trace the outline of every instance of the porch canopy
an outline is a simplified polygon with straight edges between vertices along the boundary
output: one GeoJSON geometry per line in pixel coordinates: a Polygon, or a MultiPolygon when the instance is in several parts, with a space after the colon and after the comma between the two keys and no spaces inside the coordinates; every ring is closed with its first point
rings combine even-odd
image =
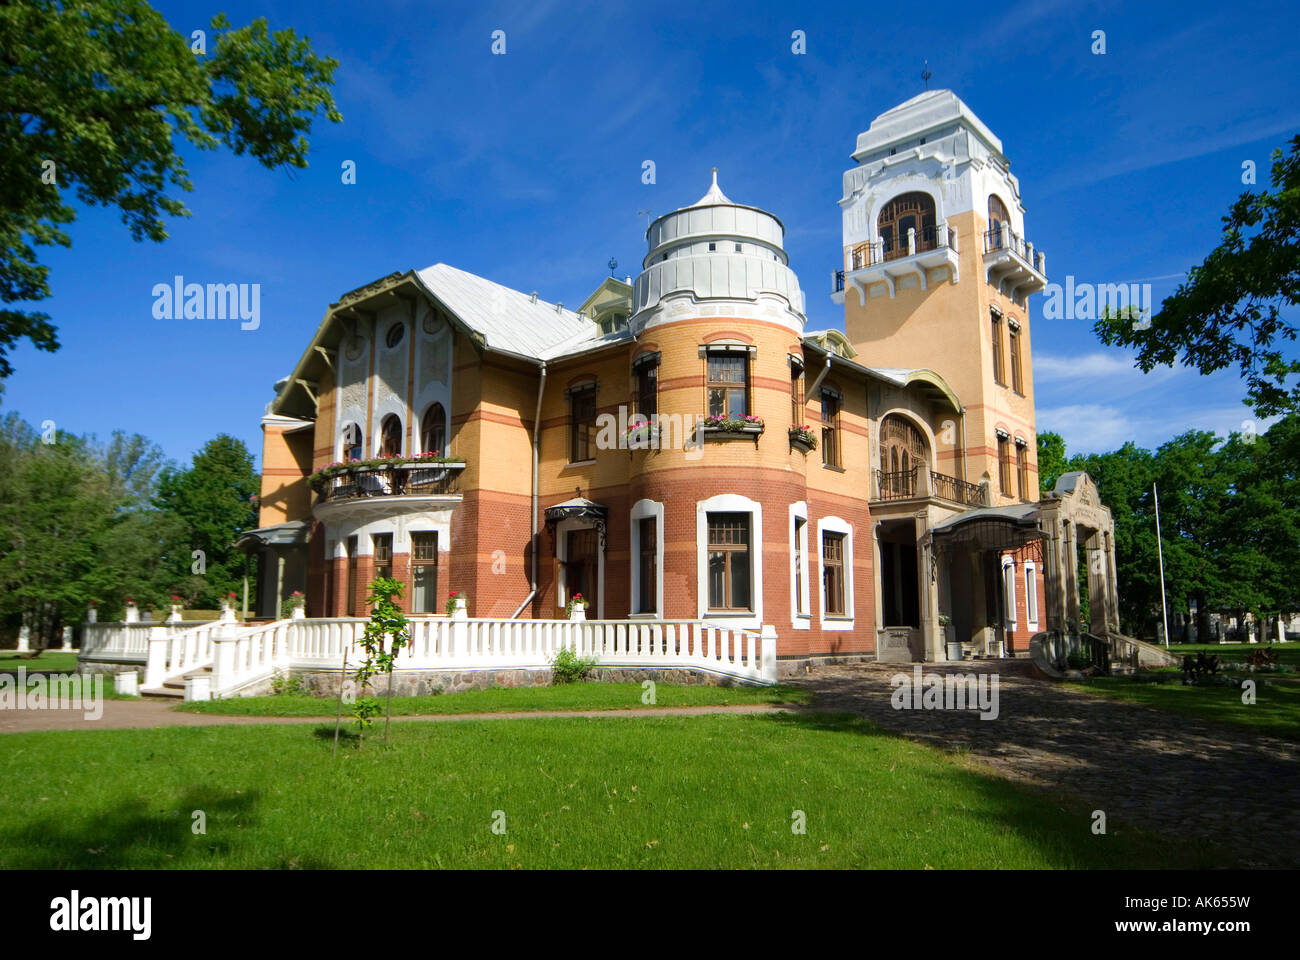
{"type": "Polygon", "coordinates": [[[606,531],[608,516],[608,507],[579,496],[549,507],[545,511],[545,523],[554,548],[556,525],[562,521],[573,519],[591,521],[597,530],[602,551],[606,543],[606,531]]]}
{"type": "Polygon", "coordinates": [[[978,551],[1007,551],[1016,550],[1042,539],[1043,535],[1038,522],[1039,506],[1035,503],[978,508],[965,511],[935,525],[929,530],[935,550],[963,547],[978,551]]]}
{"type": "MultiPolygon", "coordinates": [[[[235,542],[235,546],[257,561],[257,570],[253,606],[257,616],[275,619],[279,616],[286,593],[294,590],[305,591],[307,574],[307,546],[310,523],[306,520],[293,520],[243,532],[235,542]]],[[[243,579],[244,590],[243,609],[245,618],[249,618],[249,578],[246,572],[243,579]]]]}

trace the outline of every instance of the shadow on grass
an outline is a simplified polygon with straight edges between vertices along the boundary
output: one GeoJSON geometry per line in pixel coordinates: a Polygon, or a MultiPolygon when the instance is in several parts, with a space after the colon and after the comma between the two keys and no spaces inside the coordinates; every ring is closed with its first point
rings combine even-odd
{"type": "Polygon", "coordinates": [[[192,787],[164,809],[141,798],[133,799],[71,822],[24,820],[21,825],[11,824],[0,832],[0,848],[9,851],[8,868],[30,869],[146,869],[181,866],[202,868],[205,857],[226,855],[233,847],[227,838],[257,823],[254,813],[259,797],[259,792],[233,793],[209,787],[192,787]],[[193,811],[202,811],[206,819],[206,834],[193,833],[193,811]]]}

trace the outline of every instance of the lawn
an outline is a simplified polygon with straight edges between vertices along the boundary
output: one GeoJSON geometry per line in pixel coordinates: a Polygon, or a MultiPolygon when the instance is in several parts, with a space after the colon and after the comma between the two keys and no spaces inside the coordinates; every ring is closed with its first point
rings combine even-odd
{"type": "Polygon", "coordinates": [[[1184,686],[1180,681],[1181,674],[1169,674],[1170,682],[1139,682],[1125,676],[1097,677],[1072,682],[1073,686],[1107,697],[1141,704],[1184,715],[1222,723],[1291,740],[1300,740],[1300,683],[1293,680],[1269,679],[1267,674],[1234,673],[1230,675],[1241,680],[1252,679],[1256,681],[1255,704],[1243,704],[1241,687],[1199,686],[1184,686]]]}
{"type": "Polygon", "coordinates": [[[23,659],[14,651],[0,651],[0,673],[16,673],[19,666],[25,667],[29,674],[35,671],[69,673],[75,672],[77,665],[77,653],[45,652],[35,659],[23,659]]]}
{"type": "Polygon", "coordinates": [[[1251,652],[1262,649],[1270,649],[1278,654],[1280,664],[1300,666],[1300,643],[1289,642],[1285,644],[1256,644],[1242,643],[1220,644],[1174,644],[1169,647],[1169,652],[1180,657],[1189,654],[1194,655],[1200,652],[1217,655],[1223,660],[1243,661],[1251,652]]]}
{"type": "Polygon", "coordinates": [[[332,724],[194,727],[8,734],[0,753],[0,868],[809,868],[1198,868],[1233,864],[1230,853],[1195,840],[1142,835],[1112,815],[1107,835],[1093,835],[1088,807],[1026,791],[955,756],[882,733],[858,717],[822,714],[677,717],[541,718],[394,724],[390,748],[369,735],[362,750],[351,737],[332,757],[332,724]],[[206,816],[206,834],[191,832],[196,809],[206,816]],[[805,816],[805,834],[791,829],[805,816]]]}
{"type": "MultiPolygon", "coordinates": [[[[394,716],[561,710],[611,710],[656,707],[790,703],[801,704],[812,702],[809,692],[783,686],[759,687],[656,684],[654,704],[642,703],[644,692],[641,683],[580,683],[537,687],[493,688],[430,696],[393,697],[391,710],[394,716]]],[[[176,709],[202,713],[268,716],[333,717],[338,709],[337,699],[295,694],[189,702],[176,709]]],[[[343,707],[345,718],[351,714],[349,704],[343,707]]],[[[386,708],[386,699],[380,696],[381,708],[386,708]]]]}

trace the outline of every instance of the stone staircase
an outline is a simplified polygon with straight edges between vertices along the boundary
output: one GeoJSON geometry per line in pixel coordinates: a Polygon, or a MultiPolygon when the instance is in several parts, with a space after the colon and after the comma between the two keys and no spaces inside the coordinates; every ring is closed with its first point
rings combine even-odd
{"type": "Polygon", "coordinates": [[[141,688],[139,692],[142,698],[146,699],[170,701],[178,701],[183,700],[186,681],[194,677],[210,677],[213,669],[208,665],[164,680],[161,686],[149,688],[141,688]]]}

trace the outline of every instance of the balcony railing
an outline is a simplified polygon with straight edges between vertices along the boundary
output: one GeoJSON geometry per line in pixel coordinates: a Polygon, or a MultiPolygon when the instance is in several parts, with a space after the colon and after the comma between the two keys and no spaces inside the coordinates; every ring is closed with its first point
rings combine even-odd
{"type": "Polygon", "coordinates": [[[984,489],[979,485],[931,471],[931,481],[934,495],[946,500],[973,506],[980,506],[985,505],[984,489]]]}
{"type": "Polygon", "coordinates": [[[459,477],[465,466],[463,462],[425,464],[407,463],[376,467],[362,466],[347,468],[316,482],[320,503],[362,498],[396,496],[428,496],[451,495],[459,493],[459,477]]]}
{"type": "Polygon", "coordinates": [[[920,481],[920,474],[924,467],[919,466],[905,471],[876,471],[878,499],[883,501],[910,499],[929,496],[969,506],[987,506],[984,487],[933,471],[928,471],[928,486],[924,488],[920,481]]]}
{"type": "Polygon", "coordinates": [[[1042,251],[1036,250],[1032,244],[1019,235],[1010,230],[1009,226],[1004,223],[984,231],[984,253],[988,254],[1003,250],[1007,250],[1015,254],[1040,274],[1045,274],[1045,257],[1042,251]]]}
{"type": "Polygon", "coordinates": [[[957,233],[945,222],[924,226],[920,231],[909,229],[905,237],[898,239],[891,237],[879,239],[856,245],[850,252],[846,270],[838,270],[833,273],[832,292],[837,293],[845,290],[846,272],[851,273],[914,255],[942,249],[957,251],[957,233]]]}

